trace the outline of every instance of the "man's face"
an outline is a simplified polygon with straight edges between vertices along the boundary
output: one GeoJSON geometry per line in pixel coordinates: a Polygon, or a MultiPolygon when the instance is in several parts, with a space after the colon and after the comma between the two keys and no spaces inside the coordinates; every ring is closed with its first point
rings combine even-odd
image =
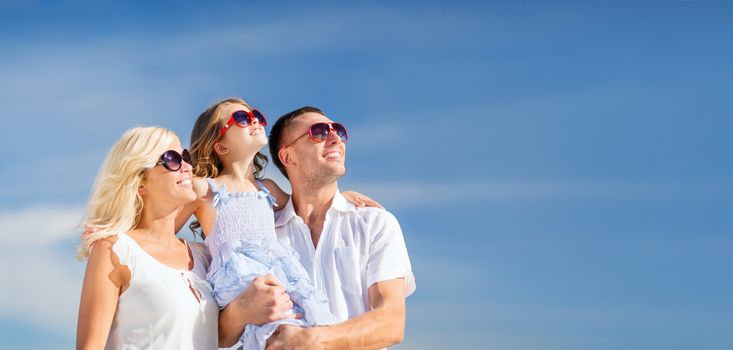
{"type": "Polygon", "coordinates": [[[345,174],[345,158],[346,152],[345,145],[336,133],[331,131],[325,141],[317,143],[311,140],[308,130],[315,123],[323,122],[332,123],[330,119],[318,113],[306,113],[295,118],[288,128],[282,144],[287,145],[292,142],[287,148],[293,164],[287,168],[290,177],[301,178],[308,182],[328,183],[335,181],[345,174]]]}

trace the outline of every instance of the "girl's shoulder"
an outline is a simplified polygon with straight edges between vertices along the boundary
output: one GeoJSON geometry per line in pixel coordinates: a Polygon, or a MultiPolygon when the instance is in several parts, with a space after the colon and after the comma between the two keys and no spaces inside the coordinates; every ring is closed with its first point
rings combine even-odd
{"type": "Polygon", "coordinates": [[[288,202],[290,196],[283,190],[272,180],[267,178],[264,178],[259,180],[262,184],[269,192],[270,195],[274,197],[275,202],[278,204],[275,209],[276,211],[284,207],[284,204],[288,202]]]}

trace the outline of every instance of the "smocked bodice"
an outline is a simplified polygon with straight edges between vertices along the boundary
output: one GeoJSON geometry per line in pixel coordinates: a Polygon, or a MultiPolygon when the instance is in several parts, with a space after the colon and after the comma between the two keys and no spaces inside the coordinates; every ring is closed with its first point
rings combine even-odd
{"type": "Polygon", "coordinates": [[[261,190],[254,192],[228,192],[225,185],[220,187],[211,179],[206,179],[214,195],[211,206],[216,209],[216,218],[212,230],[208,233],[204,242],[212,257],[212,268],[218,268],[221,262],[225,260],[231,252],[231,244],[240,240],[257,241],[264,239],[276,239],[274,227],[274,219],[272,206],[275,205],[274,199],[266,188],[258,181],[261,190]]]}

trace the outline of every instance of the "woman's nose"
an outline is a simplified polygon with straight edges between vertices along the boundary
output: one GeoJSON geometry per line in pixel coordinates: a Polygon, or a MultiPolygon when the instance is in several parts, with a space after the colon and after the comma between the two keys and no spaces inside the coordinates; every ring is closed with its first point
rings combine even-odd
{"type": "Polygon", "coordinates": [[[183,172],[192,172],[192,164],[186,161],[182,161],[180,171],[183,172]]]}

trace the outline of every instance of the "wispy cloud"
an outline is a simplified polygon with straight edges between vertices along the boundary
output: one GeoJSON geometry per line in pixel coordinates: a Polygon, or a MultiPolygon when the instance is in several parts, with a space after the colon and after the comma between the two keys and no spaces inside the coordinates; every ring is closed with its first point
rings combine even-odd
{"type": "Polygon", "coordinates": [[[0,296],[0,313],[5,317],[15,318],[59,334],[72,335],[75,328],[82,274],[84,265],[75,259],[74,242],[78,234],[75,226],[79,224],[82,214],[82,208],[73,206],[41,206],[0,212],[0,225],[4,232],[0,237],[0,245],[4,253],[0,256],[0,272],[5,277],[0,296]]]}
{"type": "Polygon", "coordinates": [[[67,241],[75,238],[75,232],[83,217],[83,208],[76,206],[46,205],[19,209],[0,211],[0,225],[5,233],[0,236],[0,245],[7,247],[15,247],[46,246],[58,243],[60,241],[67,241]]]}
{"type": "Polygon", "coordinates": [[[342,187],[362,192],[390,207],[400,208],[433,206],[437,205],[444,206],[463,203],[475,203],[502,200],[618,200],[649,200],[670,199],[687,200],[697,198],[733,198],[733,185],[728,183],[627,183],[568,181],[503,181],[499,180],[434,182],[422,182],[418,180],[409,182],[366,182],[345,180],[342,187]]]}

